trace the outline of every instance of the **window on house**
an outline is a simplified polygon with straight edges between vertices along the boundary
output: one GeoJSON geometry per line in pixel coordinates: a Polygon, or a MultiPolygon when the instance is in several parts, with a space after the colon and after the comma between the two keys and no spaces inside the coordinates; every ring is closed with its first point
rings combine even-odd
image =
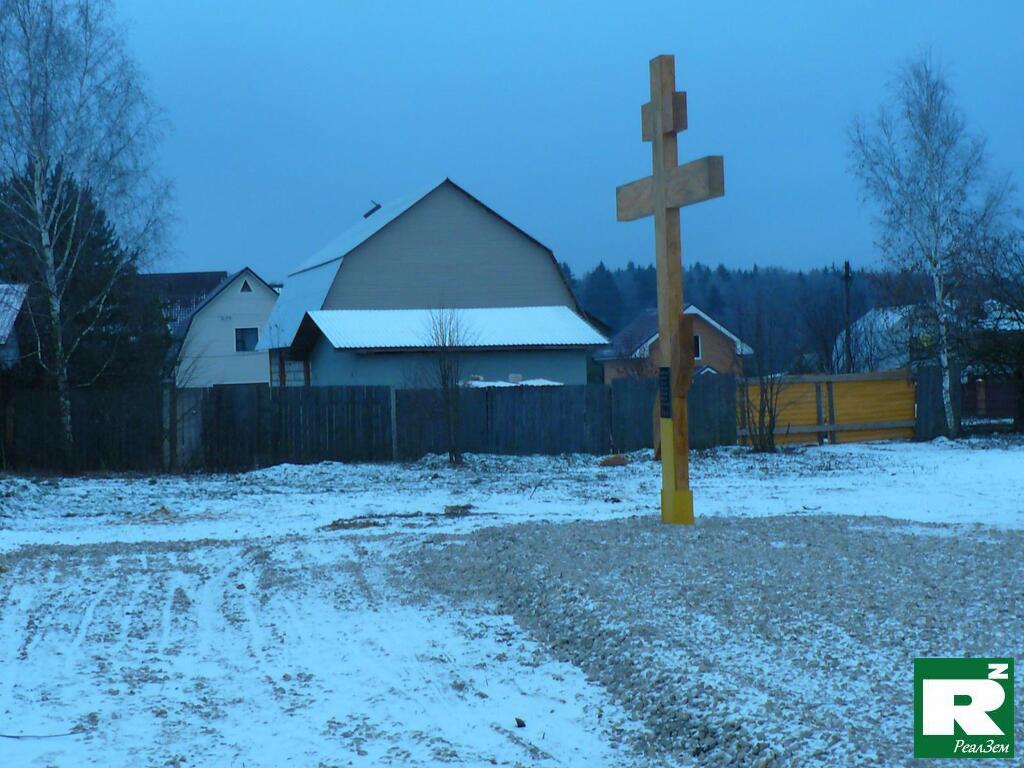
{"type": "Polygon", "coordinates": [[[255,350],[259,339],[259,329],[254,327],[249,328],[235,328],[235,346],[236,352],[249,352],[255,350]]]}
{"type": "Polygon", "coordinates": [[[693,339],[694,349],[694,359],[698,360],[701,359],[701,339],[699,335],[694,335],[693,339]]]}
{"type": "Polygon", "coordinates": [[[247,293],[252,292],[252,288],[247,280],[243,280],[240,290],[241,293],[247,293]]]}

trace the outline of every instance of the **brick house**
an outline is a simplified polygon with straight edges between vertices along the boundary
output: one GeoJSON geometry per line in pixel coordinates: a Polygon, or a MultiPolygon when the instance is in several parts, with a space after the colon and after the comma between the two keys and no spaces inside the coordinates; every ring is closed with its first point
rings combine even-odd
{"type": "MultiPolygon", "coordinates": [[[[606,384],[621,378],[637,378],[655,376],[659,366],[668,364],[663,358],[659,345],[657,309],[651,308],[642,312],[613,338],[610,346],[597,354],[595,358],[604,367],[604,380],[606,384]]],[[[741,375],[743,370],[743,357],[753,354],[753,350],[739,338],[696,306],[686,305],[684,313],[692,318],[695,367],[694,376],[725,373],[741,375]]]]}

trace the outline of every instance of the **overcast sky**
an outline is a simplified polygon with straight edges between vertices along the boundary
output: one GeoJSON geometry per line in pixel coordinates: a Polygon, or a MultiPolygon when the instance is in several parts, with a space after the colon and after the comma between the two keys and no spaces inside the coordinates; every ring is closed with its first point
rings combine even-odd
{"type": "Polygon", "coordinates": [[[217,0],[120,1],[132,46],[173,128],[160,150],[161,163],[176,186],[177,228],[164,269],[234,269],[248,264],[269,279],[278,279],[360,217],[374,199],[386,202],[448,176],[582,271],[602,260],[612,266],[653,261],[651,222],[616,223],[614,187],[650,173],[650,147],[640,140],[639,105],[648,99],[648,59],[660,53],[675,54],[679,87],[688,92],[690,129],[679,138],[681,162],[708,154],[725,155],[726,197],[683,210],[684,261],[747,267],[753,264],[804,268],[849,260],[859,267],[876,262],[871,217],[847,171],[845,131],[854,113],[875,111],[897,64],[928,46],[944,59],[972,129],[988,136],[991,164],[1024,182],[1024,2],[779,2],[758,4],[713,2],[381,2],[217,0]]]}

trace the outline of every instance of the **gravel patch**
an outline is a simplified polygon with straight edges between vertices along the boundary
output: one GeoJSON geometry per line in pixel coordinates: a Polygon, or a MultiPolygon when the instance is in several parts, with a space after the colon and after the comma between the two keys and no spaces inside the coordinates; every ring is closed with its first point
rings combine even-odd
{"type": "MultiPolygon", "coordinates": [[[[646,727],[630,737],[637,753],[671,765],[751,766],[912,764],[913,660],[915,656],[1024,656],[1024,533],[977,526],[907,524],[884,518],[804,516],[702,519],[695,527],[665,527],[650,517],[595,522],[535,523],[479,530],[465,536],[436,536],[400,566],[402,583],[415,583],[474,608],[510,615],[559,659],[576,665],[646,727]]],[[[1018,683],[1016,709],[1024,711],[1024,686],[1018,683]]]]}

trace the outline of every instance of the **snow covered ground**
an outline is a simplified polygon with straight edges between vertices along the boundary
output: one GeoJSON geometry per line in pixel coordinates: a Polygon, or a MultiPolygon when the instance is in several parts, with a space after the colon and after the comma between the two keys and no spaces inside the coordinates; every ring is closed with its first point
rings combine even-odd
{"type": "MultiPolygon", "coordinates": [[[[437,456],[409,465],[285,465],[238,475],[53,479],[0,476],[0,735],[0,765],[224,765],[642,765],[637,749],[650,725],[583,664],[554,650],[535,627],[435,590],[426,596],[401,563],[456,538],[521,523],[610,521],[656,516],[660,468],[641,453],[626,467],[600,468],[595,457],[469,457],[465,468],[451,469],[437,456]]],[[[901,527],[924,541],[962,526],[996,537],[1024,527],[1024,444],[1011,440],[982,440],[808,448],[767,457],[729,448],[695,454],[692,469],[699,517],[876,515],[942,526],[901,527]]]]}

